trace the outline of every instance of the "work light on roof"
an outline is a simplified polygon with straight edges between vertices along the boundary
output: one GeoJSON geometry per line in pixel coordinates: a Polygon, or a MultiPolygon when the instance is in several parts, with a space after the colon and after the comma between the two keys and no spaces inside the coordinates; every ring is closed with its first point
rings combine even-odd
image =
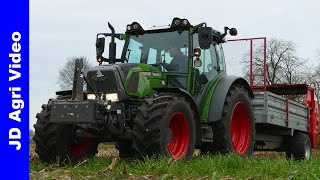
{"type": "Polygon", "coordinates": [[[175,25],[180,25],[181,20],[180,19],[176,19],[174,22],[175,25]]]}
{"type": "Polygon", "coordinates": [[[127,25],[127,29],[126,27],[127,31],[131,31],[131,25],[127,25]]]}
{"type": "Polygon", "coordinates": [[[126,31],[131,32],[140,31],[144,31],[141,25],[137,22],[133,22],[132,24],[128,24],[126,28],[126,31]]]}
{"type": "Polygon", "coordinates": [[[135,23],[134,25],[133,23],[133,27],[136,31],[139,27],[139,24],[135,23]]]}
{"type": "Polygon", "coordinates": [[[182,27],[190,26],[190,24],[188,20],[186,19],[181,19],[176,17],[176,18],[173,19],[171,24],[171,28],[182,27]]]}
{"type": "Polygon", "coordinates": [[[188,25],[189,23],[187,19],[184,19],[183,21],[183,25],[188,25]]]}

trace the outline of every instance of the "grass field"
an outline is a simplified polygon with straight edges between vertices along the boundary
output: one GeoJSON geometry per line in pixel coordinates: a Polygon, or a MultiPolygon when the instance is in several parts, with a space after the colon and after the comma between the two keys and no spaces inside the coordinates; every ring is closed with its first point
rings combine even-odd
{"type": "Polygon", "coordinates": [[[118,153],[114,147],[104,145],[99,147],[99,152],[96,157],[82,162],[73,166],[58,167],[57,165],[49,165],[40,162],[37,156],[34,152],[34,145],[30,149],[30,178],[33,179],[320,179],[320,150],[313,151],[313,160],[297,162],[292,160],[287,161],[282,153],[261,152],[257,153],[251,158],[242,158],[235,155],[221,156],[197,156],[188,161],[175,161],[171,159],[164,158],[156,159],[148,158],[143,161],[134,160],[128,161],[119,160],[118,153]]]}

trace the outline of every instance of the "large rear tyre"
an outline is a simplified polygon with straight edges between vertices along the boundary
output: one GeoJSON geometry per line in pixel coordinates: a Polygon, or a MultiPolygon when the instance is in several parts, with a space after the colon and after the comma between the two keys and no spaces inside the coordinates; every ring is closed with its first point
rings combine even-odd
{"type": "Polygon", "coordinates": [[[311,159],[311,142],[309,137],[308,134],[301,132],[296,132],[293,137],[291,137],[287,146],[286,153],[287,155],[288,153],[287,159],[291,159],[292,157],[296,160],[307,160],[311,159]]]}
{"type": "Polygon", "coordinates": [[[188,102],[182,97],[177,94],[165,93],[159,93],[145,99],[142,105],[138,109],[136,117],[134,118],[133,141],[133,145],[140,154],[145,155],[163,155],[171,157],[178,160],[181,159],[188,159],[192,157],[195,146],[196,132],[193,112],[188,102]]]}
{"type": "Polygon", "coordinates": [[[94,156],[97,152],[98,142],[93,139],[89,138],[85,138],[77,139],[73,138],[74,130],[75,130],[73,125],[63,125],[51,123],[49,122],[51,111],[51,101],[49,101],[48,105],[42,105],[42,111],[36,115],[37,119],[37,122],[34,126],[35,130],[35,134],[33,138],[36,144],[35,152],[39,155],[40,160],[47,163],[52,163],[57,162],[63,164],[75,163],[85,157],[89,157],[94,156]]]}
{"type": "Polygon", "coordinates": [[[205,143],[201,149],[203,153],[208,153],[206,152],[223,154],[230,153],[235,153],[242,156],[251,156],[253,153],[255,133],[255,126],[253,110],[251,105],[250,100],[248,93],[242,85],[235,85],[230,88],[227,94],[224,104],[222,115],[222,119],[212,124],[213,134],[213,143],[205,143]]]}

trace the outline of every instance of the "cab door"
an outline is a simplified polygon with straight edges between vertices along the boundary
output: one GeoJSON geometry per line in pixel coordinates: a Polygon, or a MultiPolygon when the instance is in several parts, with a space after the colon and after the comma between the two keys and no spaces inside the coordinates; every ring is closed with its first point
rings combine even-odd
{"type": "MultiPolygon", "coordinates": [[[[222,69],[223,71],[224,67],[223,65],[223,69],[220,66],[224,63],[220,63],[219,56],[217,52],[217,45],[211,44],[210,48],[205,50],[201,48],[201,53],[200,57],[199,57],[203,64],[199,67],[195,67],[194,70],[194,76],[193,74],[194,80],[194,87],[193,94],[197,94],[201,91],[202,91],[209,81],[214,79],[218,74],[222,69]]],[[[198,34],[195,34],[194,37],[193,44],[193,48],[199,48],[198,38],[198,34]]],[[[196,57],[194,57],[195,61],[196,57]]]]}

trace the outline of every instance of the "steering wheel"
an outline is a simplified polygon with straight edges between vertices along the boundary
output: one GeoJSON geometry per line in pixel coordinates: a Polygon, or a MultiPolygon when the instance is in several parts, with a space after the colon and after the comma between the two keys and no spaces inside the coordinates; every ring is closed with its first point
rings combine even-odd
{"type": "Polygon", "coordinates": [[[161,69],[162,66],[163,68],[163,63],[160,59],[159,61],[157,61],[153,64],[149,64],[152,65],[154,67],[159,68],[157,69],[161,69]]]}

